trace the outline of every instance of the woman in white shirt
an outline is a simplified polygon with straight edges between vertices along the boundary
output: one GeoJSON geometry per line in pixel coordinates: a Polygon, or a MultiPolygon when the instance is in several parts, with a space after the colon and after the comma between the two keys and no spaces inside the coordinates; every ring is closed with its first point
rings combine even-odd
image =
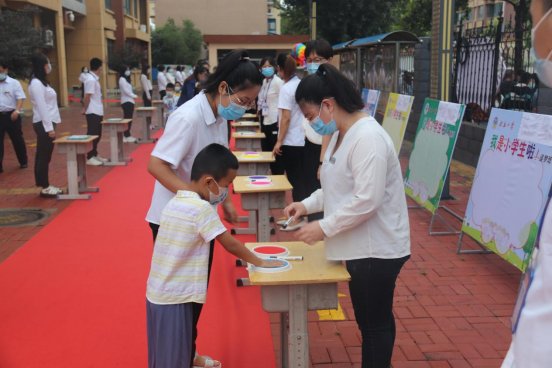
{"type": "Polygon", "coordinates": [[[32,57],[32,65],[33,69],[30,83],[29,84],[29,94],[33,110],[33,128],[37,137],[37,142],[34,173],[36,185],[43,188],[40,193],[41,196],[48,197],[55,197],[63,192],[60,188],[50,185],[49,180],[49,165],[54,147],[54,140],[56,136],[55,129],[57,124],[61,122],[57,101],[57,95],[54,89],[50,85],[47,79],[47,75],[52,71],[52,67],[48,58],[43,54],[37,54],[32,57]]]}
{"type": "Polygon", "coordinates": [[[81,69],[81,73],[79,76],[79,80],[81,84],[81,104],[85,103],[84,102],[84,83],[86,79],[87,79],[89,75],[88,74],[89,72],[88,67],[84,66],[81,69]]]}
{"type": "Polygon", "coordinates": [[[166,94],[166,85],[168,82],[167,76],[165,72],[165,66],[161,64],[159,65],[158,66],[158,72],[157,77],[158,89],[160,97],[160,99],[164,99],[163,98],[166,94]]]}
{"type": "MultiPolygon", "coordinates": [[[[260,120],[261,126],[261,130],[267,137],[261,140],[261,145],[262,151],[269,152],[273,151],[278,135],[278,101],[280,92],[283,82],[276,73],[277,66],[273,57],[266,57],[261,60],[261,72],[265,78],[259,94],[258,103],[261,113],[260,120]]],[[[270,164],[271,172],[274,175],[280,175],[284,174],[284,169],[281,162],[280,156],[276,156],[277,161],[270,164]]]]}
{"type": "Polygon", "coordinates": [[[137,96],[133,91],[131,80],[131,72],[129,66],[123,66],[120,71],[119,83],[119,87],[121,99],[121,106],[123,111],[123,115],[124,119],[129,119],[131,120],[128,125],[128,129],[124,133],[123,142],[128,143],[135,143],[138,141],[135,137],[131,136],[130,130],[131,130],[133,114],[135,105],[135,99],[137,96]]]}
{"type": "MultiPolygon", "coordinates": [[[[150,225],[154,239],[156,238],[162,210],[178,190],[189,190],[192,165],[196,156],[203,148],[212,143],[228,146],[227,131],[227,120],[238,120],[248,109],[253,108],[262,83],[262,78],[256,64],[252,62],[245,50],[236,50],[231,52],[220,62],[215,73],[210,75],[203,91],[175,110],[169,117],[163,134],[151,154],[148,170],[156,180],[150,208],[145,219],[150,225]]],[[[229,196],[222,204],[225,219],[233,223],[237,221],[237,214],[229,196]]],[[[194,318],[199,318],[201,303],[194,306],[194,318]]],[[[211,242],[209,271],[211,266],[214,242],[211,242]]],[[[198,361],[190,365],[203,366],[202,357],[198,357],[198,361]]]]}
{"type": "Polygon", "coordinates": [[[333,131],[321,168],[321,188],[301,202],[293,203],[284,210],[286,215],[300,216],[324,210],[324,219],[304,225],[296,235],[299,240],[312,244],[325,239],[326,257],[331,260],[345,261],[347,269],[351,276],[349,288],[356,319],[362,335],[362,367],[389,367],[395,338],[395,323],[392,311],[395,283],[400,270],[410,255],[410,238],[408,214],[401,170],[392,140],[378,122],[362,112],[363,102],[353,83],[330,64],[322,64],[316,73],[305,77],[298,86],[295,97],[303,113],[313,126],[324,124],[326,135],[333,131]]]}
{"type": "MultiPolygon", "coordinates": [[[[296,75],[296,64],[294,59],[289,55],[283,54],[279,54],[277,58],[277,64],[285,83],[281,88],[278,102],[279,114],[279,128],[277,141],[273,150],[274,155],[280,156],[288,179],[293,187],[292,192],[293,201],[300,201],[307,197],[305,188],[303,159],[304,155],[305,135],[302,124],[304,117],[295,99],[295,93],[300,80],[296,75]]],[[[303,225],[303,219],[298,217],[295,221],[286,228],[287,231],[296,230],[303,225]]]]}

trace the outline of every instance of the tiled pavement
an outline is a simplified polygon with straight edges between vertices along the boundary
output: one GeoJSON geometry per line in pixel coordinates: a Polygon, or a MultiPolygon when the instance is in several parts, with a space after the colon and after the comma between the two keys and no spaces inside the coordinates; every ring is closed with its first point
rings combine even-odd
{"type": "MultiPolygon", "coordinates": [[[[412,257],[401,272],[396,290],[395,313],[397,324],[397,335],[393,361],[393,368],[498,368],[510,342],[510,318],[521,273],[494,254],[456,255],[458,235],[428,236],[430,216],[425,210],[410,209],[412,257]]],[[[313,368],[331,368],[360,367],[361,352],[359,332],[356,325],[347,287],[344,283],[340,288],[340,302],[345,320],[321,320],[317,312],[309,312],[310,354],[313,368]]],[[[11,144],[7,138],[5,144],[4,173],[0,174],[0,208],[36,207],[50,210],[53,218],[70,203],[37,197],[39,192],[34,186],[32,167],[35,138],[29,117],[24,118],[24,135],[29,148],[30,168],[22,170],[18,168],[11,144]]],[[[444,203],[457,213],[463,215],[474,172],[472,168],[453,161],[450,193],[457,199],[444,203]]],[[[0,263],[20,247],[49,221],[45,221],[42,225],[10,228],[0,227],[0,263]]],[[[61,111],[63,123],[58,132],[62,134],[84,134],[85,122],[78,104],[61,111]]],[[[54,185],[66,186],[65,157],[54,152],[51,168],[51,180],[54,185]]],[[[105,167],[88,167],[89,180],[93,183],[112,169],[105,167]]],[[[279,351],[279,318],[275,313],[271,318],[276,351],[279,351]]],[[[106,116],[121,116],[120,107],[114,106],[108,108],[106,116]]],[[[292,240],[291,234],[278,232],[274,240],[292,240]]],[[[108,156],[107,140],[100,142],[100,155],[108,156]]],[[[409,146],[405,144],[405,151],[401,155],[404,169],[409,146]]],[[[471,241],[465,240],[467,247],[476,247],[471,241]]],[[[126,144],[127,150],[132,150],[137,146],[126,144]]],[[[456,228],[461,224],[449,218],[456,228]]]]}

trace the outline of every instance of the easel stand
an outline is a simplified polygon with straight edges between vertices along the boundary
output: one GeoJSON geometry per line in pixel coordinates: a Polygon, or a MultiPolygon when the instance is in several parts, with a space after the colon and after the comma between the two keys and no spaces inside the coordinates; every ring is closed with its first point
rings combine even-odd
{"type": "MultiPolygon", "coordinates": [[[[461,234],[461,230],[456,230],[439,212],[439,208],[446,212],[459,221],[462,222],[463,218],[445,205],[439,205],[436,211],[432,215],[429,226],[429,235],[434,236],[452,235],[456,235],[461,234]],[[448,231],[433,231],[433,226],[436,219],[448,229],[448,231]]],[[[420,205],[414,205],[412,206],[408,206],[408,209],[426,209],[420,205]]]]}
{"type": "Polygon", "coordinates": [[[489,254],[494,253],[491,251],[486,249],[477,241],[470,236],[468,235],[473,241],[474,239],[475,243],[482,249],[462,249],[464,232],[460,232],[460,235],[458,240],[457,249],[457,254],[489,254]]]}

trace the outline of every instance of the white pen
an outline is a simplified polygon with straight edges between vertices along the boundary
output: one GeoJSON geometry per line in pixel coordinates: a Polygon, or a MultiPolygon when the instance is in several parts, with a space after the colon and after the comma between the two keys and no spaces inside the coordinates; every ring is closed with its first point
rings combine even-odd
{"type": "Polygon", "coordinates": [[[303,256],[269,256],[270,259],[275,259],[293,261],[301,261],[303,260],[303,256]]]}
{"type": "Polygon", "coordinates": [[[283,229],[286,229],[289,224],[293,221],[294,217],[292,216],[288,218],[288,219],[282,226],[283,229]]]}

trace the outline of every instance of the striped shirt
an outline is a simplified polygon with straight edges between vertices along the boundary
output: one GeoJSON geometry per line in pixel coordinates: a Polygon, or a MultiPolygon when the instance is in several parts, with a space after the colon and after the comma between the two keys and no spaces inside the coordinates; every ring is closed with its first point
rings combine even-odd
{"type": "Polygon", "coordinates": [[[147,286],[146,298],[153,304],[177,304],[193,302],[198,303],[205,303],[207,290],[208,262],[210,250],[209,242],[226,231],[215,209],[206,201],[201,199],[198,194],[194,192],[180,190],[168,203],[162,212],[159,230],[155,244],[147,286]]]}

